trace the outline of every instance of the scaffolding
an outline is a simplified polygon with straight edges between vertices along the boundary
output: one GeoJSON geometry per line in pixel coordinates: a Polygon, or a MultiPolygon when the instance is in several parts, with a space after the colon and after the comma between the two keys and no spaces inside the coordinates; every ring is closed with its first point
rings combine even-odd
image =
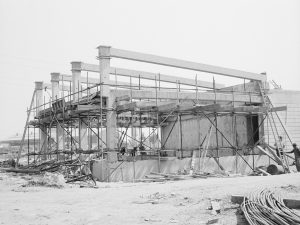
{"type": "MultiPolygon", "coordinates": [[[[274,107],[266,95],[266,78],[264,74],[254,74],[246,72],[199,64],[151,55],[135,53],[103,46],[99,46],[99,66],[78,62],[72,62],[72,75],[52,74],[51,85],[44,85],[37,82],[29,109],[17,162],[22,156],[26,156],[28,165],[47,160],[67,161],[79,158],[82,166],[85,159],[97,158],[121,162],[118,166],[112,170],[104,180],[109,180],[109,176],[125,161],[132,161],[134,166],[135,160],[157,159],[159,173],[161,161],[174,156],[180,158],[187,157],[186,151],[192,152],[188,156],[194,158],[199,157],[197,168],[194,164],[192,170],[204,171],[205,160],[209,151],[221,170],[225,170],[219,162],[220,154],[224,149],[231,150],[233,155],[242,159],[251,170],[255,169],[254,157],[252,165],[244,159],[244,155],[266,154],[289,172],[289,163],[286,155],[279,157],[273,154],[263,134],[263,126],[266,120],[271,129],[275,140],[279,137],[274,118],[280,119],[276,111],[287,110],[283,107],[274,107]],[[236,77],[243,79],[243,84],[227,87],[216,84],[214,77],[212,82],[199,81],[197,74],[194,80],[180,77],[110,67],[109,61],[111,57],[121,58],[199,71],[236,77]],[[195,120],[198,126],[197,145],[194,149],[185,149],[183,133],[188,131],[182,127],[185,120],[195,120]],[[242,146],[238,143],[238,117],[246,118],[249,122],[248,133],[248,142],[242,146]],[[220,118],[230,117],[232,133],[230,137],[220,129],[220,118]],[[28,135],[31,129],[35,134],[32,148],[27,140],[27,153],[23,151],[26,141],[26,132],[28,135]],[[166,147],[171,136],[176,134],[178,138],[176,148],[171,149],[166,147]],[[52,95],[47,102],[42,93],[48,89],[52,88],[52,95]],[[258,153],[254,151],[256,145],[267,146],[266,150],[262,150],[258,153]],[[204,119],[209,125],[209,129],[205,130],[201,129],[204,119]],[[89,72],[98,73],[99,79],[90,77],[89,72]],[[211,146],[213,132],[215,137],[215,146],[211,146]],[[129,78],[129,82],[121,81],[123,76],[129,78]],[[81,76],[81,72],[86,72],[86,79],[81,76]],[[251,80],[246,84],[246,79],[251,80]],[[34,118],[30,120],[32,114],[34,118]]],[[[286,133],[283,123],[280,123],[286,133]]],[[[78,165],[78,160],[72,162],[78,165]]]]}

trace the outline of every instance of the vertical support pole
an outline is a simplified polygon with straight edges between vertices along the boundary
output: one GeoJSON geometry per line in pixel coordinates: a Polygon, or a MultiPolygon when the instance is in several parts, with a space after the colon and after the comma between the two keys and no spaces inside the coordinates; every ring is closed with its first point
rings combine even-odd
{"type": "MultiPolygon", "coordinates": [[[[216,134],[216,138],[217,154],[217,159],[219,165],[219,150],[218,135],[218,129],[217,116],[217,112],[215,112],[215,120],[216,134]]],[[[215,98],[214,102],[216,105],[217,100],[216,102],[216,95],[215,80],[213,76],[213,86],[215,98]]],[[[219,169],[221,168],[219,167],[218,167],[219,169]]]]}
{"type": "MultiPolygon", "coordinates": [[[[137,144],[139,144],[135,141],[136,137],[136,129],[131,123],[131,132],[132,142],[130,143],[136,143],[133,145],[136,145],[131,147],[137,147],[137,144]]],[[[130,76],[130,102],[132,102],[132,76],[130,76]]],[[[133,121],[133,111],[131,111],[131,121],[133,121]]]]}
{"type": "MultiPolygon", "coordinates": [[[[140,141],[139,145],[142,146],[142,132],[141,117],[141,112],[139,112],[139,118],[136,119],[139,120],[139,130],[138,128],[140,137],[139,140],[140,138],[139,142],[140,141]]],[[[141,78],[139,73],[139,81],[138,79],[139,84],[138,89],[141,90],[141,78]]],[[[141,101],[141,99],[138,100],[141,101]]],[[[137,139],[138,141],[138,138],[137,139]]],[[[145,154],[146,156],[146,153],[145,154]]]]}
{"type": "MultiPolygon", "coordinates": [[[[200,173],[201,161],[200,163],[201,157],[201,132],[200,119],[199,112],[197,112],[196,117],[197,115],[197,120],[198,136],[198,170],[200,173]]],[[[197,105],[199,103],[198,96],[198,81],[197,74],[196,74],[195,79],[195,83],[196,97],[196,101],[197,105]]]]}
{"type": "MultiPolygon", "coordinates": [[[[155,75],[155,85],[156,101],[156,124],[157,122],[156,126],[160,126],[159,125],[158,116],[158,111],[157,109],[158,105],[158,101],[157,96],[158,98],[157,94],[158,96],[157,89],[157,79],[155,75]]],[[[162,172],[161,171],[161,164],[160,166],[161,162],[160,155],[161,154],[159,146],[157,146],[158,160],[158,173],[162,172]]],[[[157,135],[155,139],[153,140],[158,140],[158,130],[159,128],[157,127],[157,135]]],[[[155,147],[155,142],[154,144],[154,149],[155,147]]],[[[160,76],[159,74],[159,78],[160,80],[160,76]]],[[[156,134],[155,132],[154,135],[156,134]]]]}
{"type": "MultiPolygon", "coordinates": [[[[198,105],[198,84],[197,75],[196,73],[195,79],[195,83],[196,97],[196,102],[198,105]]],[[[200,143],[200,142],[199,141],[199,143],[200,143]]]]}
{"type": "MultiPolygon", "coordinates": [[[[270,145],[270,137],[269,132],[270,134],[269,120],[269,114],[267,113],[266,117],[267,115],[267,127],[268,135],[267,144],[270,145]]],[[[269,158],[268,156],[269,160],[269,166],[271,163],[270,156],[269,158]]]]}
{"type": "MultiPolygon", "coordinates": [[[[29,125],[27,125],[27,130],[28,140],[28,144],[27,149],[28,147],[27,152],[27,161],[28,161],[27,165],[29,166],[29,159],[30,161],[29,155],[30,141],[30,132],[29,134],[30,130],[29,129],[29,125]]],[[[28,112],[28,109],[27,110],[28,112]]]]}
{"type": "MultiPolygon", "coordinates": [[[[65,93],[64,84],[64,78],[62,75],[62,84],[61,82],[62,88],[62,96],[61,96],[63,100],[64,103],[65,101],[65,96],[64,91],[65,93]]],[[[63,129],[62,136],[62,140],[63,144],[62,149],[64,152],[65,148],[65,133],[63,129]]],[[[65,124],[65,106],[63,103],[62,117],[63,115],[63,127],[65,124]]],[[[64,156],[64,161],[65,159],[65,154],[63,154],[64,156]]]]}
{"type": "MultiPolygon", "coordinates": [[[[40,112],[43,108],[43,101],[44,97],[43,90],[43,82],[35,82],[36,98],[36,114],[39,118],[39,114],[40,112]]],[[[46,155],[48,143],[47,136],[47,127],[44,125],[40,125],[39,133],[40,135],[40,147],[39,152],[43,153],[42,157],[40,158],[45,159],[48,157],[46,155]]]]}
{"type": "MultiPolygon", "coordinates": [[[[237,173],[238,159],[238,154],[236,152],[238,151],[237,146],[237,137],[236,120],[236,115],[233,111],[232,113],[232,136],[233,134],[232,138],[232,142],[234,145],[235,149],[234,153],[235,151],[235,173],[237,173]]],[[[234,103],[235,103],[234,96],[234,90],[232,87],[232,104],[233,108],[235,106],[234,103]]]]}
{"type": "Polygon", "coordinates": [[[182,117],[183,116],[179,115],[179,123],[180,129],[179,127],[180,133],[180,157],[182,160],[183,156],[183,142],[182,138],[183,140],[182,135],[182,117]]]}
{"type": "Polygon", "coordinates": [[[101,90],[103,94],[102,96],[107,97],[106,103],[107,108],[109,109],[106,116],[106,146],[108,150],[109,151],[113,151],[116,147],[116,142],[117,144],[116,137],[116,114],[115,110],[112,109],[115,100],[113,95],[110,91],[109,86],[106,84],[109,84],[110,56],[110,48],[112,47],[106,46],[99,46],[98,49],[99,62],[100,80],[101,86],[101,90]]]}
{"type": "MultiPolygon", "coordinates": [[[[120,137],[119,132],[119,127],[118,127],[119,125],[117,124],[116,129],[117,135],[117,141],[118,139],[117,144],[117,151],[120,152],[121,146],[119,144],[120,137]]],[[[116,93],[118,89],[118,77],[116,72],[116,68],[115,71],[115,89],[116,93]]],[[[119,122],[118,121],[119,114],[116,114],[116,119],[117,123],[119,122]]],[[[121,168],[121,173],[122,171],[122,166],[121,168]]],[[[123,181],[123,178],[122,179],[123,181]]]]}
{"type": "MultiPolygon", "coordinates": [[[[51,77],[52,93],[52,100],[54,101],[60,98],[61,97],[60,94],[59,88],[60,74],[58,73],[51,73],[51,77]]],[[[56,129],[56,134],[57,150],[63,150],[64,146],[64,141],[63,137],[64,135],[64,131],[60,124],[57,124],[56,129]]]]}
{"type": "MultiPolygon", "coordinates": [[[[74,103],[78,102],[81,97],[82,97],[81,84],[81,69],[82,63],[80,62],[71,62],[72,68],[72,85],[73,97],[73,101],[74,103]]],[[[88,138],[87,131],[88,129],[86,123],[84,123],[80,117],[80,115],[78,119],[79,129],[79,148],[83,150],[88,150],[88,138]]]]}
{"type": "Polygon", "coordinates": [[[35,149],[36,145],[35,140],[35,124],[34,126],[34,134],[33,132],[34,137],[32,138],[34,138],[33,143],[34,147],[33,145],[34,157],[34,164],[35,162],[35,153],[36,153],[35,149]]]}
{"type": "MultiPolygon", "coordinates": [[[[178,111],[177,116],[177,124],[178,128],[177,126],[178,134],[178,151],[179,157],[181,160],[181,152],[182,154],[181,149],[181,128],[180,115],[178,111]]],[[[176,82],[177,86],[176,84],[177,100],[177,105],[178,107],[180,103],[179,98],[179,90],[180,92],[179,88],[180,90],[179,82],[177,79],[176,82]]]]}
{"type": "Polygon", "coordinates": [[[81,80],[81,62],[71,62],[72,70],[71,68],[72,74],[72,98],[73,102],[79,101],[77,100],[82,97],[82,93],[80,92],[81,80]]]}
{"type": "MultiPolygon", "coordinates": [[[[132,159],[133,161],[133,182],[135,182],[136,173],[135,168],[136,152],[135,153],[134,148],[137,146],[132,146],[131,144],[133,155],[132,159]]],[[[131,111],[131,115],[130,122],[128,126],[128,127],[131,126],[131,137],[133,137],[132,134],[133,134],[132,130],[133,131],[132,121],[133,115],[133,111],[131,111]]],[[[130,102],[132,102],[132,78],[130,75],[130,102]]],[[[127,135],[126,138],[127,140],[127,135]]]]}
{"type": "MultiPolygon", "coordinates": [[[[103,102],[103,97],[106,97],[106,107],[108,110],[106,113],[106,147],[107,151],[115,151],[117,142],[116,137],[117,123],[116,116],[116,112],[113,108],[115,99],[114,95],[110,92],[110,87],[108,86],[109,82],[110,62],[110,48],[112,47],[106,46],[100,46],[98,47],[99,69],[100,85],[100,89],[101,107],[100,105],[101,114],[102,116],[103,102]]],[[[102,149],[102,160],[103,158],[103,147],[102,149]]],[[[110,173],[110,169],[108,168],[108,172],[110,173]]],[[[110,174],[107,176],[110,177],[110,174]]],[[[102,122],[103,118],[101,118],[102,122]]],[[[101,135],[102,137],[102,133],[101,131],[101,135]]],[[[107,165],[109,166],[109,162],[107,165]]],[[[103,167],[102,170],[103,172],[103,167]]]]}
{"type": "MultiPolygon", "coordinates": [[[[182,160],[183,156],[183,145],[182,130],[182,117],[180,113],[179,117],[180,133],[180,157],[182,160]]],[[[181,91],[181,87],[179,79],[178,81],[178,88],[179,92],[181,91]]],[[[180,103],[180,100],[179,101],[180,103]]]]}
{"type": "MultiPolygon", "coordinates": [[[[73,135],[73,121],[71,118],[70,125],[70,134],[71,134],[69,138],[70,147],[71,155],[71,161],[73,157],[73,143],[72,139],[73,135]]],[[[69,102],[71,102],[72,96],[72,82],[69,82],[69,99],[68,97],[69,102]]]]}
{"type": "MultiPolygon", "coordinates": [[[[88,112],[88,117],[87,121],[86,125],[87,124],[89,128],[87,129],[88,135],[87,133],[88,139],[88,150],[91,150],[93,146],[92,145],[92,134],[93,128],[91,123],[90,112],[88,112]]],[[[89,74],[87,71],[86,83],[87,87],[86,88],[88,101],[90,101],[90,97],[89,80],[89,74]]]]}

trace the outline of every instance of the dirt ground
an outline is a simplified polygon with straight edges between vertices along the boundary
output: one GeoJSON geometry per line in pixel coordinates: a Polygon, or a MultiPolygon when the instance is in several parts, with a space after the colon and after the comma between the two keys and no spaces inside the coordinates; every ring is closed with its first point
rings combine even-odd
{"type": "Polygon", "coordinates": [[[283,197],[295,198],[300,199],[300,173],[272,176],[252,176],[229,178],[218,178],[196,179],[158,183],[97,183],[99,188],[81,188],[77,185],[68,185],[63,188],[59,188],[39,186],[30,186],[26,185],[32,177],[25,175],[18,175],[11,173],[0,173],[0,224],[28,225],[45,224],[83,225],[102,224],[160,224],[204,224],[211,219],[219,219],[218,224],[246,224],[239,212],[239,206],[230,202],[230,195],[235,194],[244,194],[258,188],[266,187],[278,190],[283,197]],[[211,200],[220,200],[221,214],[214,215],[209,208],[211,200]]]}

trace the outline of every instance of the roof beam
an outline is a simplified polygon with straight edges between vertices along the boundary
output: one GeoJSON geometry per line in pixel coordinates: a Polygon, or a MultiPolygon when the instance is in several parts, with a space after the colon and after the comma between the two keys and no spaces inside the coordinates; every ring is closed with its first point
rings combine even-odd
{"type": "MultiPolygon", "coordinates": [[[[120,88],[127,88],[127,89],[131,87],[134,89],[139,87],[139,84],[133,82],[130,84],[129,82],[119,81],[110,80],[109,83],[109,85],[114,86],[120,86],[120,88]]],[[[87,83],[91,85],[100,84],[100,80],[96,78],[88,78],[88,82],[87,79],[85,77],[81,77],[81,83],[87,84],[87,83]]],[[[60,75],[60,81],[72,81],[72,76],[70,75],[60,75]]],[[[150,85],[143,84],[142,86],[141,84],[142,89],[148,88],[149,87],[150,89],[150,85]]],[[[164,88],[162,87],[161,87],[162,89],[164,88]]],[[[66,88],[66,85],[65,86],[66,88]]]]}
{"type": "Polygon", "coordinates": [[[266,81],[266,75],[254,73],[233,69],[221,67],[205,64],[188,61],[178,59],[159,56],[131,51],[123,50],[114,48],[110,48],[110,56],[112,57],[143,62],[161,65],[165,66],[169,66],[178,68],[204,72],[221,75],[245,79],[262,81],[266,81]]]}
{"type": "MultiPolygon", "coordinates": [[[[63,85],[59,85],[60,91],[64,91],[62,90],[67,91],[71,90],[69,89],[71,88],[67,85],[61,86],[63,85]]],[[[51,91],[52,87],[52,84],[50,83],[43,83],[43,89],[50,89],[51,91]]]]}
{"type": "MultiPolygon", "coordinates": [[[[132,99],[156,99],[156,96],[158,99],[183,100],[189,100],[210,101],[215,101],[231,102],[233,101],[232,94],[221,93],[205,92],[198,93],[198,97],[196,93],[188,92],[175,92],[161,91],[153,92],[155,91],[139,90],[110,90],[113,91],[116,97],[119,97],[127,95],[132,97],[132,99]]],[[[253,95],[249,96],[248,94],[235,94],[234,97],[234,101],[237,102],[258,103],[262,103],[262,97],[258,95],[253,95]]]]}
{"type": "MultiPolygon", "coordinates": [[[[194,79],[185,78],[176,76],[160,74],[161,73],[153,73],[149,72],[141,71],[126,69],[115,67],[110,67],[110,72],[109,70],[110,75],[115,75],[145,79],[150,80],[155,80],[163,82],[172,83],[176,83],[178,79],[180,84],[185,85],[192,86],[196,86],[196,80],[194,79]]],[[[82,62],[75,65],[79,67],[75,68],[75,69],[83,71],[95,72],[99,72],[99,66],[97,65],[85,63],[82,62]]],[[[213,83],[207,81],[197,80],[197,86],[200,87],[213,89],[213,83]]],[[[225,87],[225,85],[216,83],[215,86],[216,89],[220,89],[225,87]]],[[[93,80],[90,77],[89,80],[93,80]]]]}
{"type": "MultiPolygon", "coordinates": [[[[120,68],[112,67],[110,69],[110,74],[113,75],[132,77],[150,80],[155,80],[163,82],[172,83],[177,83],[177,80],[180,84],[184,85],[191,86],[196,86],[196,80],[176,76],[166,75],[158,73],[154,73],[142,71],[132,70],[120,68]]],[[[213,84],[214,83],[205,81],[199,80],[197,80],[197,86],[200,87],[213,89],[213,84]]],[[[215,84],[216,89],[220,89],[225,87],[225,85],[219,84],[215,84]]]]}

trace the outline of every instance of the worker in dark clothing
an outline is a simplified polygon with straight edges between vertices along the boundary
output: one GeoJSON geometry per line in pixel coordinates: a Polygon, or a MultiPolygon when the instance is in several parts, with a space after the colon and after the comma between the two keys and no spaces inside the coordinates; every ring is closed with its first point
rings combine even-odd
{"type": "Polygon", "coordinates": [[[278,157],[282,157],[283,155],[283,150],[285,146],[282,142],[282,136],[279,136],[279,138],[278,142],[276,141],[275,145],[276,149],[276,153],[278,157]]]}
{"type": "Polygon", "coordinates": [[[140,144],[139,149],[141,155],[146,155],[145,148],[143,145],[141,145],[140,144]]]}
{"type": "Polygon", "coordinates": [[[120,155],[124,155],[126,152],[126,148],[125,147],[121,147],[120,153],[122,154],[120,155]]]}
{"type": "Polygon", "coordinates": [[[134,147],[131,152],[131,155],[134,157],[135,156],[137,151],[137,147],[134,147]]]}
{"type": "Polygon", "coordinates": [[[289,152],[286,153],[294,153],[295,158],[295,162],[296,166],[298,172],[300,172],[300,152],[299,148],[298,148],[296,143],[293,143],[293,150],[289,152]]]}

